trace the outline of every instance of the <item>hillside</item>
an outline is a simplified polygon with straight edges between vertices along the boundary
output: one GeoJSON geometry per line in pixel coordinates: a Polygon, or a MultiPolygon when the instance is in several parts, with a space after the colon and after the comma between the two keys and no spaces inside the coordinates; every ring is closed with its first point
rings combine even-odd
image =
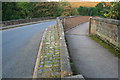
{"type": "Polygon", "coordinates": [[[88,7],[94,7],[100,2],[70,2],[71,7],[73,7],[77,8],[81,6],[88,7]]]}

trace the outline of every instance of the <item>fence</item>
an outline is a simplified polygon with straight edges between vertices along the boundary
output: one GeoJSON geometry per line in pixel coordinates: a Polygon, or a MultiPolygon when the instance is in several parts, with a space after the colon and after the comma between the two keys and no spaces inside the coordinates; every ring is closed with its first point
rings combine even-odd
{"type": "Polygon", "coordinates": [[[89,17],[91,16],[78,16],[74,17],[68,17],[64,18],[64,30],[66,31],[84,22],[85,22],[89,21],[89,17]]]}

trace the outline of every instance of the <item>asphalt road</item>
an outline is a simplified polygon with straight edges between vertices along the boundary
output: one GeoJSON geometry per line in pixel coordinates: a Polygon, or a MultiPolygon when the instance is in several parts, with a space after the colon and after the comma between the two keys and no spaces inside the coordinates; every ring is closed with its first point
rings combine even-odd
{"type": "Polygon", "coordinates": [[[33,73],[36,59],[38,50],[39,49],[40,41],[42,37],[44,30],[51,25],[56,24],[56,21],[53,21],[49,22],[45,22],[37,24],[27,25],[27,26],[15,28],[2,31],[2,77],[5,78],[32,78],[33,73]]]}
{"type": "Polygon", "coordinates": [[[114,80],[109,78],[118,78],[118,58],[116,57],[110,52],[99,44],[97,43],[88,36],[87,37],[88,33],[88,29],[89,23],[87,22],[82,24],[81,24],[78,26],[72,29],[67,31],[66,34],[67,34],[66,36],[67,40],[70,53],[70,55],[77,72],[77,74],[81,74],[86,78],[95,78],[92,80],[98,80],[98,78],[102,78],[99,80],[114,80]]]}

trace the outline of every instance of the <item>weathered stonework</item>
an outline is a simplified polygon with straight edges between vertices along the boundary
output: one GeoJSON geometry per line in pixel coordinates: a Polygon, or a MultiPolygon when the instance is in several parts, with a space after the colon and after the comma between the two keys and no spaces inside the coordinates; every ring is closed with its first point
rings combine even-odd
{"type": "Polygon", "coordinates": [[[92,28],[91,26],[91,32],[90,30],[91,34],[95,34],[95,30],[96,32],[95,27],[96,26],[95,23],[96,25],[95,20],[91,20],[91,24],[92,28]]]}
{"type": "Polygon", "coordinates": [[[90,34],[96,34],[101,37],[101,39],[105,40],[103,41],[108,41],[117,47],[119,47],[120,49],[120,26],[119,28],[120,24],[120,20],[108,19],[100,18],[96,17],[98,18],[92,18],[91,21],[91,26],[90,24],[91,28],[90,31],[91,29],[90,33],[91,32],[90,34]]]}
{"type": "Polygon", "coordinates": [[[72,75],[71,67],[70,64],[70,60],[68,52],[66,43],[65,42],[64,32],[62,31],[64,31],[63,26],[60,20],[58,18],[57,20],[58,24],[57,22],[59,29],[58,27],[59,31],[58,29],[59,33],[60,39],[60,55],[61,69],[61,77],[69,76],[72,75]]]}
{"type": "Polygon", "coordinates": [[[119,51],[120,49],[120,24],[118,27],[118,41],[119,51]]]}

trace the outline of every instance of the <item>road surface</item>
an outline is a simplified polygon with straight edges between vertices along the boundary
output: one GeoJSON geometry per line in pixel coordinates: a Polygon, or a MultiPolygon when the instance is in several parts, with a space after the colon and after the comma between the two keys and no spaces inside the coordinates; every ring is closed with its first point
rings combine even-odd
{"type": "MultiPolygon", "coordinates": [[[[65,37],[67,37],[68,45],[70,53],[71,58],[78,74],[82,74],[85,78],[118,78],[118,58],[116,57],[110,52],[99,44],[97,43],[88,36],[87,37],[88,33],[88,27],[89,23],[87,22],[85,23],[84,23],[66,32],[67,36],[65,37]]],[[[106,79],[104,80],[108,80],[110,79],[106,79]]]]}
{"type": "Polygon", "coordinates": [[[15,28],[2,31],[2,77],[5,78],[32,78],[33,73],[36,59],[38,50],[39,48],[40,41],[42,37],[44,30],[51,25],[56,24],[56,21],[52,21],[50,22],[46,22],[35,24],[29,25],[22,27],[15,28]]]}

